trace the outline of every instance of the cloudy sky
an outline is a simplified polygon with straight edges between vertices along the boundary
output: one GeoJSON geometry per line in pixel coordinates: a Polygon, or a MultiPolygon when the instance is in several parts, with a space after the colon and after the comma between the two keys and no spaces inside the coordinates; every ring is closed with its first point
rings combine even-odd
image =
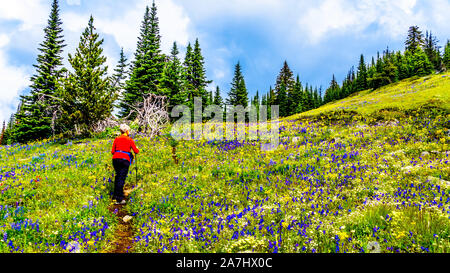
{"type": "MultiPolygon", "coordinates": [[[[295,74],[299,74],[302,82],[326,88],[334,73],[341,82],[351,66],[356,65],[362,52],[368,59],[388,46],[392,50],[403,50],[408,26],[417,25],[424,31],[430,29],[443,45],[450,37],[450,25],[447,17],[450,12],[450,0],[322,0],[316,1],[292,0],[156,0],[161,31],[163,52],[168,53],[173,42],[178,42],[183,56],[187,44],[198,38],[205,58],[208,79],[213,80],[210,90],[217,84],[221,89],[223,97],[228,92],[235,63],[240,61],[249,92],[252,96],[258,90],[265,93],[274,82],[285,59],[295,74]]],[[[7,120],[17,107],[19,96],[28,92],[29,79],[33,75],[38,45],[43,39],[43,29],[46,25],[52,0],[0,0],[0,121],[7,120]]],[[[86,26],[90,15],[94,15],[94,24],[104,41],[104,49],[111,71],[117,61],[122,46],[128,58],[132,59],[146,4],[151,6],[151,0],[59,0],[66,44],[64,56],[67,65],[67,54],[75,51],[81,33],[86,26]]]]}

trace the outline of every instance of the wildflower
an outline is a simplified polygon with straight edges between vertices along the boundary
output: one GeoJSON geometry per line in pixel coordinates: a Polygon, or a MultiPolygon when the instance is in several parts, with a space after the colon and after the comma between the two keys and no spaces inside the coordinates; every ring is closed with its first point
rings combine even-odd
{"type": "Polygon", "coordinates": [[[372,241],[368,243],[367,248],[368,252],[371,253],[380,253],[381,251],[381,249],[379,243],[375,241],[372,241]]]}

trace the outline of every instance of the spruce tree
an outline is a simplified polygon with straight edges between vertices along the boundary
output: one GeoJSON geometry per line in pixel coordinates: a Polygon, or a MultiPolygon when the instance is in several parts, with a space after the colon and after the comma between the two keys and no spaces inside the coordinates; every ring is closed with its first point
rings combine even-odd
{"type": "Polygon", "coordinates": [[[415,53],[417,49],[421,48],[424,44],[424,40],[423,33],[420,31],[418,26],[411,26],[408,31],[408,35],[406,40],[405,43],[406,49],[414,54],[415,53]]]}
{"type": "Polygon", "coordinates": [[[114,71],[114,73],[112,77],[112,86],[118,90],[118,92],[121,92],[125,86],[125,79],[127,78],[128,72],[127,68],[128,66],[127,61],[128,61],[124,54],[123,49],[122,47],[121,49],[118,63],[114,71]]]}
{"type": "Polygon", "coordinates": [[[367,89],[367,72],[366,65],[365,63],[363,54],[361,54],[357,73],[356,82],[356,91],[361,91],[367,89]]]}
{"type": "Polygon", "coordinates": [[[223,99],[220,94],[220,90],[219,86],[216,86],[216,91],[215,91],[213,104],[219,106],[219,107],[223,107],[223,99]]]}
{"type": "Polygon", "coordinates": [[[314,109],[319,107],[320,105],[320,103],[318,91],[317,86],[314,90],[313,94],[314,108],[314,109]]]}
{"type": "Polygon", "coordinates": [[[424,51],[420,48],[418,48],[411,56],[409,65],[411,70],[411,76],[423,76],[428,75],[433,72],[433,67],[427,56],[424,51]]]}
{"type": "Polygon", "coordinates": [[[407,65],[406,60],[406,59],[399,50],[395,55],[395,64],[398,70],[398,80],[402,80],[406,78],[408,78],[409,74],[407,65]]]}
{"type": "Polygon", "coordinates": [[[207,81],[206,72],[204,58],[202,54],[199,42],[197,37],[195,42],[193,51],[192,60],[192,85],[195,90],[196,96],[201,96],[202,98],[203,104],[207,104],[208,96],[206,89],[207,85],[213,81],[207,81]]]}
{"type": "MultiPolygon", "coordinates": [[[[159,20],[157,16],[157,8],[154,2],[150,10],[147,6],[142,24],[135,54],[135,59],[132,64],[132,68],[130,78],[126,83],[126,85],[123,100],[120,105],[122,109],[121,114],[123,117],[128,115],[135,104],[142,101],[146,94],[150,94],[165,95],[158,89],[164,67],[164,57],[161,53],[160,47],[161,39],[159,32],[159,20]]],[[[135,114],[130,117],[134,118],[135,114]]]]}
{"type": "Polygon", "coordinates": [[[69,61],[73,70],[64,82],[64,86],[61,90],[61,96],[63,99],[63,120],[67,129],[74,129],[83,134],[88,133],[96,123],[108,117],[112,113],[113,103],[117,96],[115,91],[111,86],[111,80],[107,75],[106,57],[103,54],[103,50],[101,47],[104,41],[103,39],[99,40],[99,35],[95,33],[94,20],[91,15],[88,25],[81,36],[79,44],[74,55],[69,54],[69,61]]]}
{"type": "Polygon", "coordinates": [[[188,102],[192,104],[195,96],[196,95],[193,90],[195,89],[194,86],[194,77],[193,66],[194,68],[193,61],[193,50],[191,44],[192,43],[188,43],[186,50],[185,58],[183,64],[183,76],[184,84],[186,89],[187,97],[188,102]]]}
{"type": "Polygon", "coordinates": [[[276,95],[275,105],[279,105],[279,115],[280,117],[284,117],[288,116],[290,110],[288,106],[288,101],[286,87],[285,82],[281,81],[281,83],[280,83],[277,96],[276,95]]]}
{"type": "Polygon", "coordinates": [[[438,42],[437,38],[433,35],[431,31],[430,32],[426,31],[426,33],[424,45],[423,49],[428,58],[428,59],[432,64],[434,69],[436,70],[440,70],[441,68],[441,63],[442,63],[439,50],[438,42]]]}
{"type": "Polygon", "coordinates": [[[53,132],[52,125],[53,110],[58,103],[55,93],[58,85],[58,81],[65,69],[61,69],[62,63],[62,51],[65,46],[62,33],[62,22],[59,15],[59,5],[57,0],[53,0],[47,26],[44,30],[45,35],[43,43],[40,44],[39,53],[37,58],[37,62],[34,66],[36,69],[36,74],[31,77],[30,94],[22,97],[23,106],[23,111],[17,113],[16,118],[17,125],[15,129],[12,133],[15,141],[23,143],[33,140],[47,138],[51,136],[53,132]]]}
{"type": "Polygon", "coordinates": [[[242,73],[241,67],[239,61],[235,66],[234,76],[231,84],[231,88],[228,94],[227,103],[227,105],[234,105],[232,106],[242,105],[244,108],[248,106],[248,94],[243,74],[242,73]]]}
{"type": "Polygon", "coordinates": [[[292,70],[290,68],[287,63],[287,61],[285,61],[281,70],[280,71],[278,76],[277,77],[275,89],[277,94],[282,84],[283,83],[284,83],[286,90],[292,90],[294,86],[295,82],[292,70]]]}
{"type": "Polygon", "coordinates": [[[121,49],[118,63],[114,71],[114,73],[111,79],[111,88],[113,88],[116,93],[119,103],[123,100],[123,94],[125,86],[125,80],[127,79],[128,75],[128,68],[127,59],[124,54],[123,49],[122,47],[121,49]]]}
{"type": "Polygon", "coordinates": [[[183,78],[181,62],[178,57],[179,51],[176,43],[174,41],[169,60],[166,64],[163,73],[159,88],[163,94],[167,95],[170,101],[169,110],[173,108],[174,106],[183,104],[186,102],[186,98],[185,93],[183,89],[183,78]]]}
{"type": "Polygon", "coordinates": [[[275,96],[279,96],[279,94],[281,90],[282,84],[284,89],[282,92],[284,92],[283,97],[280,101],[279,99],[278,102],[282,101],[285,106],[288,109],[281,110],[281,104],[280,107],[280,116],[283,111],[284,116],[286,116],[295,111],[295,108],[293,104],[289,102],[290,93],[292,93],[295,85],[295,80],[292,72],[287,63],[287,61],[284,61],[283,66],[278,75],[276,80],[275,91],[275,96]]]}
{"type": "Polygon", "coordinates": [[[443,59],[443,63],[447,71],[450,70],[450,40],[448,40],[445,46],[444,50],[443,59]]]}
{"type": "MultiPolygon", "coordinates": [[[[324,103],[328,103],[332,101],[336,100],[339,98],[340,88],[339,84],[337,82],[334,73],[329,87],[325,92],[324,103]]],[[[309,109],[311,109],[310,107],[309,109]]]]}
{"type": "Polygon", "coordinates": [[[299,75],[297,75],[294,86],[292,90],[288,95],[288,103],[291,105],[289,115],[292,115],[297,113],[302,112],[303,106],[303,88],[300,80],[299,75]]]}

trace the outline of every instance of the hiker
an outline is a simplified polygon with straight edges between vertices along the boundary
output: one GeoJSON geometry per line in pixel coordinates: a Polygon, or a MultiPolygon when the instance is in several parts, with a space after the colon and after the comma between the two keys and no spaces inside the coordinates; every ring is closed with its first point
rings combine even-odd
{"type": "Polygon", "coordinates": [[[111,153],[113,154],[113,165],[116,173],[115,180],[115,184],[113,198],[116,202],[116,204],[122,204],[122,205],[126,203],[124,194],[123,190],[126,178],[128,174],[130,164],[132,163],[133,157],[131,150],[132,148],[134,152],[136,154],[140,153],[133,140],[129,135],[129,131],[130,129],[128,125],[122,124],[120,128],[121,135],[115,139],[113,144],[111,153]]]}

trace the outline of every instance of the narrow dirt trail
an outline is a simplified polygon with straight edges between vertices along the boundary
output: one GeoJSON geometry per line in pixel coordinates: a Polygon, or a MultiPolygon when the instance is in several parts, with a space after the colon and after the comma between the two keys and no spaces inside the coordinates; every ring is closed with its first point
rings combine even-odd
{"type": "MultiPolygon", "coordinates": [[[[113,204],[108,208],[111,212],[116,214],[118,221],[118,225],[115,232],[114,239],[112,243],[115,247],[108,253],[127,253],[132,251],[133,243],[133,232],[131,222],[132,220],[125,222],[123,220],[125,216],[130,215],[126,209],[126,205],[119,205],[113,204]]],[[[128,200],[128,196],[131,190],[127,189],[124,189],[125,200],[129,201],[128,200]]]]}

